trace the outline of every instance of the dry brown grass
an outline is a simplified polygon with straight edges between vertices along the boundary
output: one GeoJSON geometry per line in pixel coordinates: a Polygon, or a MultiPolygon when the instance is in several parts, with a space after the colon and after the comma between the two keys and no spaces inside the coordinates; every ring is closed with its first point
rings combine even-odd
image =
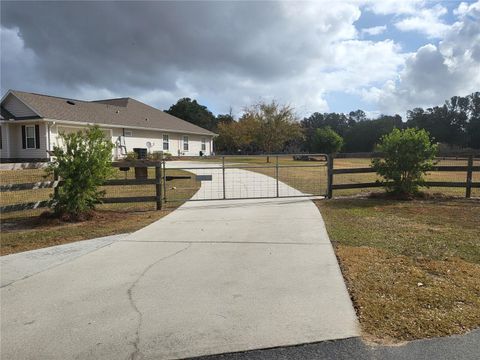
{"type": "Polygon", "coordinates": [[[370,247],[355,247],[339,245],[336,250],[337,256],[341,259],[343,272],[363,330],[368,338],[387,340],[409,340],[463,333],[480,326],[480,266],[455,258],[444,261],[426,259],[414,259],[410,257],[394,255],[390,252],[370,247]]]}
{"type": "Polygon", "coordinates": [[[408,340],[461,333],[480,326],[480,200],[446,200],[396,201],[377,199],[357,198],[353,199],[340,199],[317,202],[326,224],[330,237],[335,245],[337,255],[361,324],[365,337],[379,342],[408,340]]]}

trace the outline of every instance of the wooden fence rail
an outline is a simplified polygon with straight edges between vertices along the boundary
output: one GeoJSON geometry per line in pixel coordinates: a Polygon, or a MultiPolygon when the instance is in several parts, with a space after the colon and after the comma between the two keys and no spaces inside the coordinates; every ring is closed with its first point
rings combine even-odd
{"type": "MultiPolygon", "coordinates": [[[[163,176],[162,161],[139,161],[131,162],[116,162],[112,163],[112,167],[125,168],[142,168],[155,167],[155,179],[146,178],[124,179],[111,179],[104,182],[102,186],[123,186],[128,185],[132,186],[143,185],[155,185],[154,195],[150,196],[114,197],[103,198],[101,201],[106,204],[119,203],[155,202],[158,211],[162,208],[162,178],[167,181],[179,178],[185,178],[185,176],[163,176]]],[[[11,184],[0,185],[0,193],[9,192],[53,188],[55,191],[65,183],[61,180],[39,182],[11,184]]],[[[6,213],[16,211],[30,210],[34,209],[47,207],[51,204],[51,200],[44,200],[40,201],[15,204],[0,206],[0,213],[6,213]]]]}
{"type": "MultiPolygon", "coordinates": [[[[384,187],[383,183],[379,181],[374,182],[354,183],[348,183],[336,184],[334,175],[345,174],[360,174],[375,173],[374,169],[370,167],[354,168],[344,168],[334,169],[334,157],[329,157],[327,169],[328,173],[327,188],[327,198],[333,198],[333,190],[355,189],[364,188],[369,188],[384,187]]],[[[471,188],[480,188],[480,182],[473,182],[473,172],[477,172],[480,171],[480,166],[477,165],[473,166],[473,156],[469,156],[467,159],[467,166],[459,166],[455,165],[451,166],[434,166],[431,171],[446,172],[465,172],[465,182],[431,181],[426,181],[424,184],[428,187],[442,187],[465,188],[466,190],[465,194],[466,198],[471,198],[471,188]]]]}

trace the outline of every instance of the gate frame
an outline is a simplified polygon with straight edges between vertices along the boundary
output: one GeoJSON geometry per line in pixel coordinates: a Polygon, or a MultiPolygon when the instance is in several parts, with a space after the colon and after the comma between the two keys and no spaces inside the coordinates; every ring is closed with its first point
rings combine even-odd
{"type": "MultiPolygon", "coordinates": [[[[232,200],[247,200],[262,199],[285,198],[294,198],[324,196],[326,198],[331,198],[331,186],[333,177],[329,167],[333,162],[330,154],[318,153],[294,153],[292,154],[270,154],[248,155],[224,155],[196,157],[186,157],[192,161],[202,161],[201,159],[212,159],[221,158],[221,164],[217,166],[204,167],[196,166],[176,168],[172,168],[171,170],[175,169],[188,171],[189,170],[222,170],[222,197],[211,199],[182,199],[168,200],[166,184],[166,171],[169,170],[166,166],[166,160],[162,153],[161,160],[161,174],[160,176],[163,180],[162,203],[181,201],[183,202],[192,201],[209,201],[232,200]],[[275,169],[275,177],[268,176],[276,180],[276,196],[247,197],[231,198],[226,196],[226,186],[225,173],[227,169],[251,169],[258,168],[267,169],[271,168],[275,169]],[[310,167],[315,168],[327,167],[327,184],[325,194],[310,194],[296,195],[280,196],[279,187],[279,172],[280,168],[306,168],[310,167]],[[275,157],[275,164],[263,166],[255,165],[241,165],[225,166],[225,158],[236,158],[256,157],[275,157]],[[320,160],[322,164],[312,165],[279,165],[279,157],[296,157],[294,156],[324,157],[324,160],[320,160]],[[196,158],[201,160],[196,160],[196,158]]],[[[311,161],[314,163],[317,161],[311,161]]]]}

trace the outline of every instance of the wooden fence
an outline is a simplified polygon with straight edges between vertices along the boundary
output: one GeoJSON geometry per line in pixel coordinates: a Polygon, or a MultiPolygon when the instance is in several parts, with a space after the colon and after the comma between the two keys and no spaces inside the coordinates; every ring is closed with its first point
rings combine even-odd
{"type": "MultiPolygon", "coordinates": [[[[385,185],[381,181],[358,183],[345,183],[341,184],[335,183],[335,175],[342,174],[360,174],[375,173],[374,169],[370,167],[356,168],[350,168],[334,169],[334,157],[329,155],[327,167],[327,197],[332,198],[334,190],[369,188],[381,187],[385,185]]],[[[454,182],[452,181],[426,181],[424,184],[429,187],[442,187],[465,188],[465,197],[470,199],[472,188],[480,188],[480,182],[473,182],[473,171],[480,171],[480,166],[474,166],[473,160],[474,160],[473,156],[467,156],[467,166],[459,166],[455,165],[451,166],[434,166],[431,171],[450,172],[465,172],[465,181],[454,182]]]]}
{"type": "MultiPolygon", "coordinates": [[[[118,168],[134,168],[139,175],[136,179],[112,179],[105,182],[102,186],[124,186],[129,185],[133,186],[142,185],[155,185],[155,193],[149,196],[113,197],[102,198],[102,202],[107,204],[118,203],[155,202],[157,210],[162,209],[162,190],[163,192],[162,180],[167,181],[180,177],[168,176],[164,176],[164,166],[161,161],[137,161],[127,162],[125,161],[112,163],[112,166],[118,168]],[[148,167],[155,167],[155,178],[148,179],[147,175],[148,167]]],[[[47,181],[31,183],[24,183],[0,185],[0,193],[15,191],[33,190],[49,188],[58,189],[64,182],[56,177],[53,181],[47,181]]],[[[51,200],[41,200],[43,201],[30,202],[1,206],[0,213],[6,213],[16,211],[28,210],[47,207],[51,204],[51,200]]]]}

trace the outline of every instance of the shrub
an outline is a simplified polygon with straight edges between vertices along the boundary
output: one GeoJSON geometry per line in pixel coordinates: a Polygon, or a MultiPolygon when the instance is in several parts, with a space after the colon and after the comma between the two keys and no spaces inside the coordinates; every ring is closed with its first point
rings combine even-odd
{"type": "Polygon", "coordinates": [[[114,171],[111,165],[113,144],[110,140],[106,138],[101,130],[96,126],[74,133],[60,135],[64,143],[63,147],[55,146],[52,153],[55,159],[46,170],[50,174],[56,172],[63,182],[62,186],[55,192],[51,206],[55,214],[64,217],[75,219],[79,218],[90,210],[94,209],[95,205],[99,203],[104,191],[97,190],[114,171]]]}
{"type": "Polygon", "coordinates": [[[338,152],[342,148],[344,143],[343,138],[328,126],[319,128],[317,128],[315,133],[313,137],[313,145],[312,147],[315,152],[319,152],[323,153],[330,154],[338,152]]]}
{"type": "Polygon", "coordinates": [[[148,154],[148,159],[151,160],[161,160],[159,159],[169,160],[172,158],[172,154],[168,152],[162,151],[153,151],[153,152],[148,154]]]}
{"type": "Polygon", "coordinates": [[[130,161],[139,159],[138,158],[138,154],[136,152],[132,151],[129,152],[128,151],[125,157],[125,160],[129,160],[130,161]]]}
{"type": "Polygon", "coordinates": [[[403,195],[410,196],[418,193],[418,187],[424,184],[424,176],[427,171],[431,170],[434,164],[434,160],[437,150],[437,145],[432,143],[427,131],[414,128],[410,128],[403,130],[395,129],[390,133],[382,137],[377,148],[378,151],[384,153],[384,159],[372,159],[372,166],[376,171],[385,181],[383,182],[387,192],[403,195]]]}

